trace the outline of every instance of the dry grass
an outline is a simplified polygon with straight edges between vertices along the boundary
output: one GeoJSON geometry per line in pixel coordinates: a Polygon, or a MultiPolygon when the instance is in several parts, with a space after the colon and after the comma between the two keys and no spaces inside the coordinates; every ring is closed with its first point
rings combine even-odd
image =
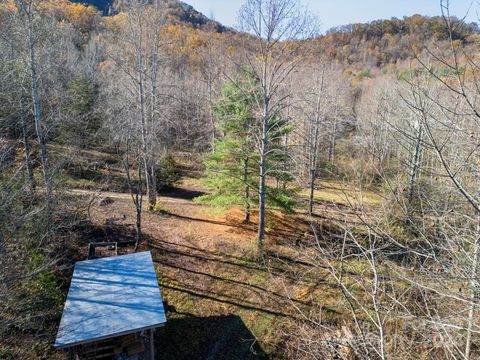
{"type": "MultiPolygon", "coordinates": [[[[325,202],[333,204],[352,206],[361,206],[365,205],[370,206],[381,205],[384,199],[378,194],[370,190],[361,189],[352,187],[340,182],[334,181],[323,181],[316,186],[318,187],[314,192],[314,197],[316,201],[325,202]]],[[[306,198],[310,195],[308,189],[301,191],[300,195],[306,198]]]]}
{"type": "MultiPolygon", "coordinates": [[[[332,287],[316,283],[297,283],[298,275],[308,272],[308,265],[294,262],[300,249],[295,247],[295,239],[302,239],[309,226],[301,216],[285,215],[272,211],[268,215],[269,232],[266,247],[268,254],[263,263],[256,258],[257,214],[252,213],[252,224],[243,224],[243,212],[239,209],[232,209],[221,214],[211,213],[208,206],[195,204],[190,197],[203,190],[196,179],[188,179],[181,184],[181,188],[161,195],[162,213],[144,213],[143,228],[145,240],[141,248],[152,250],[163,295],[168,304],[171,323],[158,333],[161,338],[191,338],[191,344],[178,343],[171,345],[169,354],[163,354],[158,358],[204,358],[211,354],[212,348],[219,345],[210,338],[206,329],[219,322],[228,322],[224,326],[235,328],[230,345],[244,350],[232,355],[231,359],[244,359],[250,356],[250,345],[245,347],[240,338],[246,336],[257,342],[256,348],[259,355],[255,358],[274,357],[282,340],[277,330],[290,320],[299,319],[300,315],[296,307],[308,313],[312,303],[312,294],[328,293],[331,300],[323,300],[326,313],[334,320],[336,311],[330,311],[337,303],[337,296],[332,296],[332,287]],[[196,349],[194,354],[186,350],[192,347],[196,349]]],[[[115,201],[107,207],[95,205],[92,211],[92,218],[99,227],[108,223],[132,232],[135,212],[128,194],[104,193],[115,201]]],[[[89,191],[76,191],[84,196],[89,191]]]]}
{"type": "MultiPolygon", "coordinates": [[[[162,212],[144,212],[143,221],[144,240],[140,248],[152,251],[164,299],[167,304],[169,323],[158,334],[160,343],[170,342],[168,348],[156,356],[160,359],[175,359],[208,358],[224,342],[229,343],[229,348],[238,349],[228,358],[243,359],[251,357],[250,346],[254,345],[259,358],[276,358],[281,352],[279,347],[284,339],[278,336],[281,328],[301,318],[300,310],[308,314],[314,309],[319,310],[323,319],[332,324],[345,320],[343,306],[338,300],[340,295],[326,273],[313,268],[307,263],[300,261],[302,249],[298,246],[309,231],[309,218],[301,211],[296,215],[285,215],[275,211],[268,212],[267,227],[266,257],[258,262],[256,237],[258,214],[252,212],[252,222],[248,224],[243,223],[243,211],[239,209],[218,212],[212,207],[194,203],[193,198],[205,191],[198,178],[187,178],[182,181],[177,189],[161,194],[159,201],[162,212]],[[228,340],[222,339],[224,332],[231,328],[228,340]],[[211,329],[220,326],[220,333],[212,335],[211,329]]],[[[134,230],[134,209],[130,196],[125,193],[102,192],[101,196],[107,196],[114,200],[112,204],[102,207],[96,201],[90,212],[95,227],[109,229],[102,232],[102,241],[116,240],[123,231],[123,237],[131,236],[134,230]]],[[[371,192],[362,192],[334,182],[327,182],[315,194],[316,200],[323,203],[321,207],[336,213],[341,212],[332,205],[364,204],[376,205],[381,201],[381,197],[371,192]]],[[[93,196],[93,191],[85,190],[74,190],[76,195],[93,196]]]]}

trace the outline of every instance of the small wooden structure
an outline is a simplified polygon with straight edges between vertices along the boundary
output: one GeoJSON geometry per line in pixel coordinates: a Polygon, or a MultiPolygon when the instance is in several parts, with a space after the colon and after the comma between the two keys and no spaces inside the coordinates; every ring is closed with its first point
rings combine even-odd
{"type": "Polygon", "coordinates": [[[118,243],[116,242],[98,242],[94,243],[89,243],[88,250],[88,260],[98,258],[105,257],[105,253],[110,254],[110,256],[117,256],[118,254],[118,243]]]}
{"type": "Polygon", "coordinates": [[[166,316],[150,251],[133,254],[82,261],[76,264],[54,347],[67,350],[67,358],[74,360],[141,360],[154,359],[153,331],[166,323],[166,316]]]}

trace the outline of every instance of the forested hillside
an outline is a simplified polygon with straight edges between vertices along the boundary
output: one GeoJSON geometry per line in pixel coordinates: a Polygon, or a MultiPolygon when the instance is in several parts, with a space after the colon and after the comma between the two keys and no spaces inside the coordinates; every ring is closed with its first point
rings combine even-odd
{"type": "MultiPolygon", "coordinates": [[[[149,3],[164,7],[162,10],[170,21],[179,22],[192,25],[194,27],[207,27],[211,30],[220,31],[225,31],[228,29],[221,24],[208,18],[203,14],[197,11],[191,6],[179,0],[150,0],[149,3]]],[[[97,8],[105,15],[113,15],[126,9],[136,1],[126,0],[99,0],[75,1],[75,0],[71,2],[91,5],[97,8]]]]}
{"type": "Polygon", "coordinates": [[[480,227],[479,168],[479,27],[449,15],[447,2],[440,3],[437,17],[417,16],[347,25],[319,34],[319,21],[296,0],[246,0],[240,12],[238,29],[228,29],[179,1],[100,1],[72,2],[65,0],[5,0],[0,2],[0,359],[61,359],[65,355],[53,346],[75,262],[88,258],[90,244],[115,243],[118,254],[151,250],[169,321],[155,334],[156,359],[476,359],[480,357],[479,286],[480,227]]]}
{"type": "Polygon", "coordinates": [[[360,64],[372,67],[382,67],[393,64],[394,65],[405,60],[411,60],[415,52],[420,52],[424,47],[434,48],[446,46],[446,42],[450,37],[464,46],[468,46],[478,41],[479,29],[476,23],[467,24],[458,19],[451,19],[451,34],[445,26],[445,20],[441,17],[426,17],[419,15],[415,15],[401,19],[379,20],[366,24],[350,24],[329,30],[326,35],[321,38],[323,49],[329,56],[345,64],[353,66],[360,64]]]}

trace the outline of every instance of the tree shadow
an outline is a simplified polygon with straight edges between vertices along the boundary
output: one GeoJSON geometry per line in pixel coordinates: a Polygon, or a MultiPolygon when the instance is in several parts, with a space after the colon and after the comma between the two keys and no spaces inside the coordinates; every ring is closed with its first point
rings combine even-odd
{"type": "MultiPolygon", "coordinates": [[[[175,218],[192,222],[198,222],[224,226],[229,227],[231,232],[251,236],[256,234],[258,225],[254,222],[244,223],[234,220],[218,220],[206,219],[198,217],[194,217],[177,214],[169,211],[165,211],[164,214],[175,218]]],[[[282,220],[278,217],[270,216],[270,222],[275,225],[273,230],[268,231],[268,236],[270,240],[278,241],[286,239],[290,242],[303,238],[303,232],[298,231],[303,225],[304,229],[309,224],[296,218],[296,225],[292,226],[288,221],[282,220]]]]}
{"type": "Polygon", "coordinates": [[[255,271],[265,272],[269,272],[273,274],[280,274],[286,277],[285,270],[271,265],[268,268],[252,261],[238,257],[227,255],[220,253],[207,251],[203,249],[176,244],[156,239],[149,242],[149,249],[158,251],[154,253],[155,262],[160,263],[166,257],[184,257],[205,262],[205,263],[212,262],[255,271]],[[195,251],[192,253],[187,250],[182,251],[178,249],[180,247],[189,248],[195,251]],[[166,248],[165,244],[169,244],[170,246],[166,248]],[[173,244],[176,247],[172,247],[173,244]]]}
{"type": "Polygon", "coordinates": [[[254,334],[249,330],[240,317],[235,315],[200,317],[196,317],[189,314],[176,314],[177,317],[170,318],[164,327],[156,330],[155,335],[156,351],[155,358],[164,360],[201,359],[210,360],[235,359],[268,359],[267,355],[259,344],[254,334]]]}
{"type": "MultiPolygon", "coordinates": [[[[258,286],[252,283],[249,283],[225,277],[223,277],[192,269],[185,267],[179,266],[173,263],[169,263],[168,261],[158,262],[163,266],[164,266],[179,270],[196,275],[207,277],[213,280],[222,282],[230,284],[248,289],[257,291],[266,295],[264,296],[269,296],[277,298],[280,300],[285,300],[285,295],[281,294],[277,292],[266,289],[264,287],[258,286]]],[[[310,306],[312,303],[299,300],[291,298],[293,299],[289,300],[300,305],[310,306]]]]}
{"type": "Polygon", "coordinates": [[[226,221],[222,220],[218,220],[206,219],[198,217],[194,217],[182,215],[167,211],[165,211],[165,214],[172,217],[193,222],[200,222],[212,224],[232,227],[236,227],[249,230],[254,230],[254,225],[253,223],[248,225],[244,224],[226,221]]]}
{"type": "Polygon", "coordinates": [[[183,293],[197,298],[234,306],[242,309],[261,313],[294,320],[299,320],[298,316],[278,311],[265,307],[265,305],[243,299],[240,299],[236,296],[232,296],[222,293],[210,290],[206,291],[202,289],[189,285],[179,284],[175,284],[175,279],[168,277],[163,278],[167,281],[160,287],[167,289],[183,293]]]}
{"type": "Polygon", "coordinates": [[[110,218],[102,225],[93,223],[89,221],[85,222],[83,226],[75,228],[76,232],[81,235],[81,239],[85,239],[85,246],[89,243],[104,242],[116,242],[118,246],[123,248],[131,246],[135,244],[135,230],[133,224],[123,224],[116,221],[122,221],[123,219],[110,218]]]}
{"type": "Polygon", "coordinates": [[[177,199],[190,200],[190,201],[197,197],[207,194],[205,192],[196,190],[192,190],[184,188],[170,187],[171,188],[166,188],[161,190],[159,193],[160,196],[165,197],[173,198],[177,199]]]}

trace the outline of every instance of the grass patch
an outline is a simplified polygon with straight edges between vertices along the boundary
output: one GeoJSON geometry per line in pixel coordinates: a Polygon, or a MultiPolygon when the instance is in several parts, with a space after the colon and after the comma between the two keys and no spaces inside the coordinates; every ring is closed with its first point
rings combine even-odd
{"type": "Polygon", "coordinates": [[[356,259],[345,263],[345,270],[352,273],[364,275],[371,275],[371,271],[372,271],[370,264],[366,260],[362,260],[356,259]]]}
{"type": "MultiPolygon", "coordinates": [[[[314,200],[319,201],[342,205],[352,205],[356,206],[365,205],[381,205],[383,202],[383,198],[378,194],[369,190],[357,189],[349,187],[342,183],[330,181],[320,183],[322,189],[314,191],[314,200]]],[[[304,198],[309,198],[309,190],[306,189],[299,193],[304,198]]]]}
{"type": "Polygon", "coordinates": [[[217,217],[225,215],[225,213],[229,210],[227,209],[222,207],[210,206],[212,207],[207,207],[202,209],[198,211],[198,214],[203,214],[208,216],[217,217]]]}

